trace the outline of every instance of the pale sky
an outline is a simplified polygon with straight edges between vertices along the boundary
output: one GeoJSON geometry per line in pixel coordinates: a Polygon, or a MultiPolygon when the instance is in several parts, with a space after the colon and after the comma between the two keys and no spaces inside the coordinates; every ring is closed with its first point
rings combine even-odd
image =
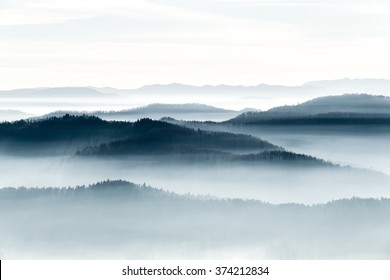
{"type": "Polygon", "coordinates": [[[325,1],[311,0],[180,0],[0,0],[0,89],[46,86],[110,86],[120,88],[133,88],[148,84],[182,83],[196,85],[210,84],[253,85],[261,83],[295,85],[311,80],[345,78],[390,78],[390,1],[334,0],[325,1]]]}

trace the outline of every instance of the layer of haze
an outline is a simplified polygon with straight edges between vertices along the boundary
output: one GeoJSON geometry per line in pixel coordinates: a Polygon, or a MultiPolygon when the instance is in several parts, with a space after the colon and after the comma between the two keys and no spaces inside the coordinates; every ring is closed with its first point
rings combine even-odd
{"type": "MultiPolygon", "coordinates": [[[[260,83],[298,85],[311,80],[346,77],[357,78],[369,77],[388,78],[390,39],[390,4],[386,1],[343,1],[219,0],[157,0],[153,1],[141,0],[3,0],[0,4],[0,65],[1,89],[40,87],[94,86],[98,87],[135,88],[145,85],[179,83],[194,85],[256,85],[260,83]]],[[[352,220],[348,215],[339,221],[337,210],[325,226],[317,227],[318,216],[314,215],[304,227],[300,228],[302,216],[300,212],[290,220],[284,215],[270,220],[286,222],[286,227],[265,229],[266,235],[278,239],[267,247],[253,245],[252,240],[264,241],[255,234],[245,245],[247,232],[252,233],[251,227],[238,239],[221,239],[222,235],[252,224],[246,221],[237,225],[227,214],[227,230],[221,230],[218,223],[212,224],[218,230],[205,230],[202,222],[198,232],[182,221],[191,221],[198,211],[190,211],[190,215],[181,217],[182,212],[175,209],[176,219],[155,207],[135,211],[133,223],[124,224],[125,231],[120,230],[120,223],[109,215],[115,208],[89,207],[91,218],[101,213],[109,224],[100,224],[100,219],[94,218],[92,227],[83,221],[85,212],[66,207],[67,212],[46,212],[47,220],[38,219],[40,209],[23,205],[8,217],[7,206],[15,205],[11,200],[9,205],[2,205],[5,215],[1,217],[4,224],[15,231],[3,231],[0,242],[9,246],[8,250],[1,246],[0,256],[33,258],[52,256],[40,250],[50,244],[60,244],[61,251],[68,248],[70,253],[58,256],[79,257],[81,250],[101,257],[99,242],[121,240],[123,232],[133,232],[134,241],[121,249],[145,255],[127,255],[113,247],[109,257],[191,257],[187,254],[200,247],[191,237],[200,231],[207,245],[220,239],[220,247],[206,256],[197,251],[192,257],[231,257],[234,251],[234,257],[317,258],[388,258],[388,225],[383,222],[384,211],[362,217],[368,222],[362,223],[358,212],[350,208],[352,220]],[[163,230],[167,223],[150,224],[138,218],[137,213],[162,215],[179,228],[168,233],[163,230]],[[164,246],[171,237],[179,251],[167,255],[164,246]],[[163,229],[145,240],[140,237],[156,228],[163,229]],[[58,213],[68,231],[56,226],[58,213]],[[48,231],[39,232],[40,224],[48,226],[48,231]],[[148,254],[148,248],[154,246],[155,254],[148,254]],[[69,212],[78,219],[67,219],[69,212]],[[172,233],[185,235],[183,240],[172,233]],[[85,231],[73,231],[80,226],[85,231]]],[[[186,164],[148,157],[111,159],[84,158],[61,153],[61,149],[73,148],[66,145],[51,148],[58,153],[33,155],[21,145],[12,150],[4,145],[0,151],[0,187],[60,187],[87,184],[107,179],[122,179],[183,194],[188,193],[221,197],[255,199],[274,203],[295,202],[312,204],[353,197],[390,197],[389,178],[384,174],[351,169],[291,167],[270,165],[186,164]]],[[[365,130],[362,134],[301,130],[282,131],[259,128],[223,128],[219,129],[248,133],[266,139],[289,150],[359,167],[367,167],[388,173],[388,134],[374,135],[365,130]]],[[[279,100],[276,94],[269,99],[263,96],[245,95],[232,97],[215,95],[162,95],[156,93],[118,100],[103,101],[74,99],[57,100],[0,99],[0,107],[4,114],[23,115],[23,111],[33,115],[59,110],[118,110],[141,106],[156,102],[173,103],[197,102],[232,109],[242,109],[247,106],[262,109],[307,100],[314,96],[292,95],[279,100]]],[[[237,222],[247,216],[237,211],[237,222]]],[[[201,212],[201,222],[207,216],[201,212]]]]}
{"type": "Polygon", "coordinates": [[[123,179],[141,184],[146,183],[156,187],[182,194],[208,195],[225,198],[235,198],[254,199],[276,203],[324,203],[336,199],[356,197],[371,198],[390,197],[389,179],[386,175],[350,170],[342,170],[317,167],[293,167],[293,162],[285,166],[265,165],[244,165],[196,163],[192,164],[183,164],[183,162],[171,162],[165,158],[137,157],[118,159],[98,159],[94,158],[86,159],[63,156],[33,157],[25,157],[0,155],[0,160],[7,163],[3,168],[1,179],[1,187],[17,187],[21,186],[32,187],[52,187],[75,186],[108,179],[123,179]]]}
{"type": "Polygon", "coordinates": [[[187,123],[186,126],[193,128],[207,129],[217,131],[226,131],[236,133],[242,133],[262,138],[263,139],[292,151],[310,155],[343,165],[379,171],[390,175],[390,167],[388,163],[390,152],[390,148],[388,144],[390,140],[390,134],[388,130],[381,128],[360,126],[356,127],[345,126],[341,127],[301,126],[257,126],[255,125],[243,126],[212,125],[196,123],[187,123]]]}
{"type": "Polygon", "coordinates": [[[260,83],[297,85],[309,80],[346,77],[359,78],[367,77],[388,78],[390,17],[389,2],[380,0],[368,1],[330,1],[230,0],[226,1],[214,0],[201,1],[187,0],[182,1],[166,0],[151,1],[143,0],[115,0],[111,1],[97,0],[3,0],[0,4],[0,72],[2,89],[44,86],[113,86],[119,88],[133,88],[147,84],[177,82],[196,85],[211,84],[235,84],[252,85],[260,83]]]}

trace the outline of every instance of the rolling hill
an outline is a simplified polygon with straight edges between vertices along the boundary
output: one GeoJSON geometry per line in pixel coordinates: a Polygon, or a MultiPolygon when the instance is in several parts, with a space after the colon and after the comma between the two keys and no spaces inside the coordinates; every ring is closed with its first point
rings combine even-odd
{"type": "Polygon", "coordinates": [[[125,122],[110,122],[102,120],[94,116],[76,116],[66,115],[62,117],[53,117],[42,120],[19,121],[11,123],[0,123],[0,149],[5,150],[7,154],[19,153],[28,154],[40,154],[51,153],[83,156],[110,157],[145,156],[158,159],[159,156],[165,156],[171,159],[198,162],[251,163],[261,163],[270,162],[282,164],[301,163],[317,166],[332,166],[332,164],[316,158],[287,151],[280,147],[258,138],[242,134],[236,134],[225,132],[216,132],[197,129],[196,130],[160,121],[156,121],[149,119],[142,119],[133,123],[125,122]]]}
{"type": "Polygon", "coordinates": [[[329,96],[317,98],[294,106],[288,106],[276,107],[264,112],[246,112],[228,121],[228,123],[255,124],[295,125],[357,125],[361,124],[372,125],[390,125],[390,97],[382,96],[375,96],[364,94],[346,94],[338,96],[329,96]]]}
{"type": "Polygon", "coordinates": [[[279,113],[301,115],[311,115],[333,113],[339,113],[374,114],[390,114],[390,97],[364,94],[344,94],[337,96],[329,96],[321,97],[293,106],[285,106],[273,108],[267,111],[269,113],[279,113]]]}
{"type": "Polygon", "coordinates": [[[99,259],[103,258],[142,259],[165,258],[169,259],[184,258],[188,259],[197,258],[230,258],[239,256],[258,259],[389,259],[389,253],[385,245],[390,242],[389,221],[390,199],[363,199],[355,198],[338,200],[323,204],[310,205],[296,204],[270,204],[258,200],[220,199],[201,196],[179,195],[150,187],[142,186],[119,180],[101,182],[87,186],[60,188],[0,188],[0,222],[4,226],[0,232],[1,259],[21,258],[60,259],[99,259]],[[180,242],[180,250],[175,249],[180,242]]]}
{"type": "Polygon", "coordinates": [[[58,111],[47,114],[40,118],[54,117],[52,116],[60,117],[66,114],[79,115],[87,114],[89,115],[93,115],[105,120],[128,121],[135,121],[144,118],[148,118],[157,120],[166,117],[170,117],[185,120],[195,120],[206,121],[206,120],[221,121],[226,120],[234,117],[241,113],[241,111],[228,110],[202,104],[159,104],[152,104],[142,107],[137,107],[132,109],[116,111],[99,111],[87,112],[65,111],[58,111]]]}
{"type": "Polygon", "coordinates": [[[173,153],[181,151],[211,150],[222,151],[232,150],[249,151],[261,151],[281,148],[257,138],[240,134],[212,132],[190,129],[164,122],[147,119],[142,119],[134,123],[126,122],[113,122],[105,121],[97,117],[84,115],[79,116],[66,115],[62,117],[53,117],[41,120],[22,120],[10,123],[0,123],[0,143],[14,145],[19,145],[23,143],[23,149],[44,149],[53,145],[69,147],[73,142],[80,149],[101,143],[101,148],[106,147],[121,153],[125,150],[129,153],[145,154],[152,153],[173,153]]]}

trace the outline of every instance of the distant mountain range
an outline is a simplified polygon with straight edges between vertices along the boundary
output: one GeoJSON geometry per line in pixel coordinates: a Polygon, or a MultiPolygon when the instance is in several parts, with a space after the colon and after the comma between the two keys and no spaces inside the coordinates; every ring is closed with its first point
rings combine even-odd
{"type": "Polygon", "coordinates": [[[252,123],[285,124],[328,124],[332,125],[343,124],[390,124],[390,97],[385,96],[362,94],[343,94],[345,95],[328,96],[316,98],[297,105],[289,106],[283,106],[272,108],[266,111],[252,111],[248,109],[241,111],[227,110],[206,105],[200,104],[153,104],[128,110],[116,111],[99,111],[87,113],[83,112],[59,111],[42,116],[41,118],[54,117],[52,116],[60,117],[66,114],[77,115],[93,115],[105,120],[134,121],[142,118],[161,119],[166,118],[170,123],[169,118],[179,120],[190,121],[194,120],[201,121],[226,121],[229,123],[252,123]]]}
{"type": "Polygon", "coordinates": [[[241,86],[221,85],[213,86],[209,85],[201,86],[196,86],[175,83],[163,85],[158,84],[152,85],[148,85],[134,89],[118,89],[107,87],[103,88],[91,87],[69,87],[47,88],[35,88],[7,90],[0,91],[0,98],[105,98],[134,97],[161,96],[183,96],[192,97],[196,96],[200,97],[204,96],[219,96],[243,98],[258,97],[292,97],[293,94],[305,97],[319,96],[329,94],[328,90],[320,87],[308,85],[296,86],[287,86],[262,84],[254,86],[241,86]]]}
{"type": "MultiPolygon", "coordinates": [[[[240,108],[248,107],[269,109],[274,108],[269,112],[297,113],[306,114],[349,113],[387,114],[388,99],[384,96],[390,96],[390,80],[370,79],[342,79],[340,80],[318,81],[309,82],[298,86],[287,86],[260,84],[253,86],[246,86],[216,85],[194,86],[174,83],[166,85],[149,85],[134,89],[125,89],[86,87],[38,88],[0,91],[0,99],[3,103],[1,108],[34,112],[64,111],[59,113],[65,113],[80,114],[72,111],[88,111],[106,120],[126,120],[133,121],[145,117],[155,119],[166,117],[185,120],[210,121],[224,121],[232,118],[241,113],[240,108]],[[331,96],[338,96],[346,93],[351,94],[360,94],[351,99],[347,96],[333,100],[331,96]],[[150,103],[150,105],[142,107],[134,107],[150,103]],[[300,104],[294,107],[290,104],[300,104]],[[366,102],[371,102],[367,107],[366,102]],[[369,97],[375,94],[375,98],[369,97]],[[291,105],[279,107],[285,104],[291,105]],[[309,102],[305,101],[315,98],[309,102]],[[207,104],[212,106],[202,105],[207,104]]],[[[15,120],[12,118],[4,120],[15,120]]],[[[51,115],[60,115],[55,113],[51,115]]]]}
{"type": "MultiPolygon", "coordinates": [[[[254,109],[247,109],[240,111],[228,110],[207,105],[194,103],[182,104],[163,104],[157,103],[126,110],[114,111],[95,111],[91,112],[73,111],[56,111],[36,118],[39,119],[44,119],[52,117],[61,117],[67,114],[71,115],[80,116],[85,115],[96,116],[104,120],[129,121],[135,121],[144,118],[148,118],[157,120],[165,118],[187,121],[212,121],[217,122],[226,121],[230,123],[290,123],[325,124],[330,120],[330,124],[357,124],[361,123],[372,124],[385,124],[389,123],[390,115],[390,97],[379,95],[357,94],[344,94],[342,95],[328,96],[320,97],[295,105],[275,107],[266,111],[262,111],[254,109]]],[[[15,110],[4,110],[0,112],[0,120],[5,120],[9,121],[28,117],[31,115],[15,110]]]]}
{"type": "Polygon", "coordinates": [[[238,98],[248,98],[252,97],[263,98],[293,98],[297,97],[306,98],[313,98],[327,95],[331,95],[347,93],[364,93],[373,94],[390,95],[390,80],[378,79],[346,79],[336,80],[322,80],[309,82],[296,86],[290,86],[261,84],[252,86],[232,85],[214,85],[195,86],[176,83],[161,85],[163,84],[146,85],[142,87],[134,89],[118,89],[110,87],[69,87],[47,88],[38,88],[7,90],[0,91],[0,97],[13,98],[95,98],[136,97],[144,97],[148,95],[179,96],[194,96],[202,97],[203,94],[207,95],[224,96],[234,96],[238,98]]]}
{"type": "Polygon", "coordinates": [[[194,86],[177,83],[162,85],[160,84],[148,85],[135,89],[126,89],[120,90],[112,88],[93,88],[99,91],[106,93],[110,93],[130,96],[134,96],[138,94],[156,94],[173,95],[210,94],[231,96],[232,95],[247,97],[291,98],[295,97],[312,98],[328,95],[338,95],[346,93],[364,93],[382,95],[390,95],[390,80],[380,79],[347,79],[311,81],[297,86],[290,86],[262,84],[252,86],[232,85],[214,85],[194,86]]]}
{"type": "MultiPolygon", "coordinates": [[[[239,85],[235,86],[229,85],[222,85],[210,86],[212,85],[196,86],[174,83],[172,84],[162,85],[158,84],[154,85],[148,85],[132,90],[121,90],[120,93],[128,95],[143,94],[154,94],[175,95],[207,94],[231,96],[231,95],[248,96],[254,95],[259,97],[270,96],[277,94],[279,96],[287,96],[295,93],[297,94],[309,96],[314,92],[318,94],[320,91],[322,95],[327,93],[326,89],[310,85],[296,86],[287,86],[275,85],[261,84],[253,86],[245,86],[239,85]]],[[[107,90],[104,92],[112,92],[107,90]]]]}

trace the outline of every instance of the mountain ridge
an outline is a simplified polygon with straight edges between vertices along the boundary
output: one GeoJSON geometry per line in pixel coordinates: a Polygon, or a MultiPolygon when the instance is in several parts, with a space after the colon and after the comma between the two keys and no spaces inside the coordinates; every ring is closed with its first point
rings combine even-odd
{"type": "Polygon", "coordinates": [[[319,123],[329,120],[334,124],[349,124],[370,123],[375,124],[375,121],[382,124],[386,123],[390,124],[390,97],[380,95],[358,94],[345,94],[341,95],[320,97],[296,105],[292,105],[275,107],[263,112],[246,112],[226,122],[229,123],[262,123],[266,124],[289,123],[289,122],[297,124],[304,123],[319,123]],[[339,122],[335,121],[339,118],[339,122]]]}

